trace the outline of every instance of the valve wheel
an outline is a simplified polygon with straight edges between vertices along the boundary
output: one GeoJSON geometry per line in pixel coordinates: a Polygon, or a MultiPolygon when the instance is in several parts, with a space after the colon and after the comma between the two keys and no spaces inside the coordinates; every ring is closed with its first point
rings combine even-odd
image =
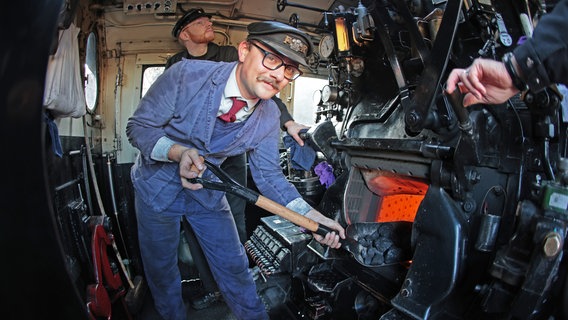
{"type": "Polygon", "coordinates": [[[294,13],[290,16],[289,20],[289,24],[296,28],[298,28],[299,18],[299,16],[295,13],[294,13]]]}

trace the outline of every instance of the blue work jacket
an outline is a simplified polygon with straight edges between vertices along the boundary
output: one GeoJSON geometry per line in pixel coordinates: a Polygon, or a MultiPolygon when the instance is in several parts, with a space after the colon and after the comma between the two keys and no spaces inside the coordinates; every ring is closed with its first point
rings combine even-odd
{"type": "MultiPolygon", "coordinates": [[[[299,198],[303,202],[300,195],[293,185],[286,179],[279,164],[279,119],[280,113],[276,104],[272,99],[261,100],[249,118],[244,122],[226,123],[218,119],[217,115],[226,83],[236,63],[216,62],[184,59],[166,70],[152,85],[127,123],[126,130],[130,143],[140,151],[130,174],[138,196],[155,209],[161,211],[170,206],[179,192],[188,192],[190,196],[207,209],[214,210],[219,206],[224,193],[206,189],[193,191],[183,188],[180,181],[178,162],[155,161],[150,156],[159,138],[166,137],[181,145],[197,149],[201,155],[219,166],[227,157],[248,152],[249,166],[253,178],[260,192],[265,196],[282,205],[286,205],[299,198]]],[[[203,178],[211,178],[211,173],[207,169],[203,178]]]]}

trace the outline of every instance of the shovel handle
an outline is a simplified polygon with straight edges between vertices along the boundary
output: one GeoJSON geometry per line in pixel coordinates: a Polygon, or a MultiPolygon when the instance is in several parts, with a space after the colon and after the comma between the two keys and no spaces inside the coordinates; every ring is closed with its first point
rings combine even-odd
{"type": "Polygon", "coordinates": [[[319,224],[315,221],[296,212],[278,203],[263,196],[256,192],[241,185],[236,182],[223,170],[205,158],[204,160],[205,165],[223,182],[217,182],[209,181],[199,178],[187,179],[192,183],[200,183],[206,188],[216,190],[224,191],[238,196],[245,199],[249,202],[269,212],[288,220],[293,223],[310,231],[318,234],[324,237],[329,233],[333,231],[327,227],[319,224]]]}
{"type": "Polygon", "coordinates": [[[326,233],[332,232],[332,230],[325,226],[320,224],[315,221],[308,218],[292,210],[261,195],[259,195],[258,199],[255,204],[259,207],[288,220],[293,223],[310,231],[318,234],[325,237],[326,233]]]}
{"type": "MultiPolygon", "coordinates": [[[[334,232],[334,230],[331,229],[324,225],[319,225],[318,229],[314,232],[317,234],[322,235],[320,236],[324,237],[329,233],[334,232]]],[[[339,232],[335,231],[336,233],[337,234],[339,232]]]]}

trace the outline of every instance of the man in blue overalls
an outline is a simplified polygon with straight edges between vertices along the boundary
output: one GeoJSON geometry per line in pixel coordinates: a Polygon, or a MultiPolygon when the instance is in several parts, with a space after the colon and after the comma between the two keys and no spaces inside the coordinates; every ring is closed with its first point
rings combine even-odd
{"type": "Polygon", "coordinates": [[[146,275],[158,312],[166,319],[186,319],[186,312],[182,298],[180,273],[177,264],[177,249],[179,241],[180,218],[184,216],[193,228],[227,304],[238,319],[268,319],[268,315],[257,293],[244,248],[240,242],[228,203],[223,192],[204,189],[198,184],[192,184],[187,180],[201,175],[207,179],[215,178],[204,168],[203,157],[218,165],[227,157],[248,152],[251,175],[263,195],[335,231],[324,236],[314,235],[316,241],[337,249],[345,233],[341,225],[312,208],[286,179],[279,165],[279,109],[271,98],[289,83],[302,74],[298,64],[307,65],[306,58],[314,51],[307,35],[293,27],[277,22],[255,22],[248,26],[249,37],[238,46],[239,62],[230,63],[193,60],[183,60],[173,65],[153,84],[128,122],[126,130],[129,140],[141,152],[130,173],[136,191],[135,200],[141,253],[146,275]],[[238,111],[233,109],[233,100],[240,100],[243,106],[238,111]]]}

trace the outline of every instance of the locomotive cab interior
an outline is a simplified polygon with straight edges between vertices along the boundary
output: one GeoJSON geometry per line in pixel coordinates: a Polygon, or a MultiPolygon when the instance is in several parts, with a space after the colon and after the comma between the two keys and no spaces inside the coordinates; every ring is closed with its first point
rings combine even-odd
{"type": "MultiPolygon", "coordinates": [[[[184,49],[170,33],[177,20],[190,8],[199,7],[211,14],[216,44],[236,46],[246,38],[246,25],[258,21],[282,21],[307,33],[316,49],[302,75],[278,94],[296,121],[311,127],[301,136],[316,155],[308,170],[293,167],[292,149],[280,144],[282,172],[312,206],[344,226],[347,236],[340,249],[323,248],[308,231],[252,204],[247,204],[247,240],[244,246],[256,277],[258,291],[272,319],[405,319],[568,319],[568,283],[564,241],[568,233],[568,180],[567,135],[568,89],[558,83],[538,92],[524,91],[501,105],[476,105],[466,108],[442,89],[451,69],[467,67],[477,57],[499,60],[523,40],[558,1],[422,0],[315,0],[311,1],[263,0],[37,0],[10,3],[1,21],[7,43],[1,51],[2,142],[7,151],[2,166],[11,172],[3,180],[2,211],[7,218],[0,229],[6,275],[1,295],[8,319],[36,319],[48,314],[67,319],[159,319],[144,281],[144,269],[139,252],[136,214],[130,170],[138,153],[126,137],[126,123],[171,56],[184,49]]],[[[200,284],[183,238],[179,252],[185,293],[190,296],[200,284]]],[[[231,312],[221,300],[214,307],[190,313],[192,319],[232,319],[231,312]]]]}

